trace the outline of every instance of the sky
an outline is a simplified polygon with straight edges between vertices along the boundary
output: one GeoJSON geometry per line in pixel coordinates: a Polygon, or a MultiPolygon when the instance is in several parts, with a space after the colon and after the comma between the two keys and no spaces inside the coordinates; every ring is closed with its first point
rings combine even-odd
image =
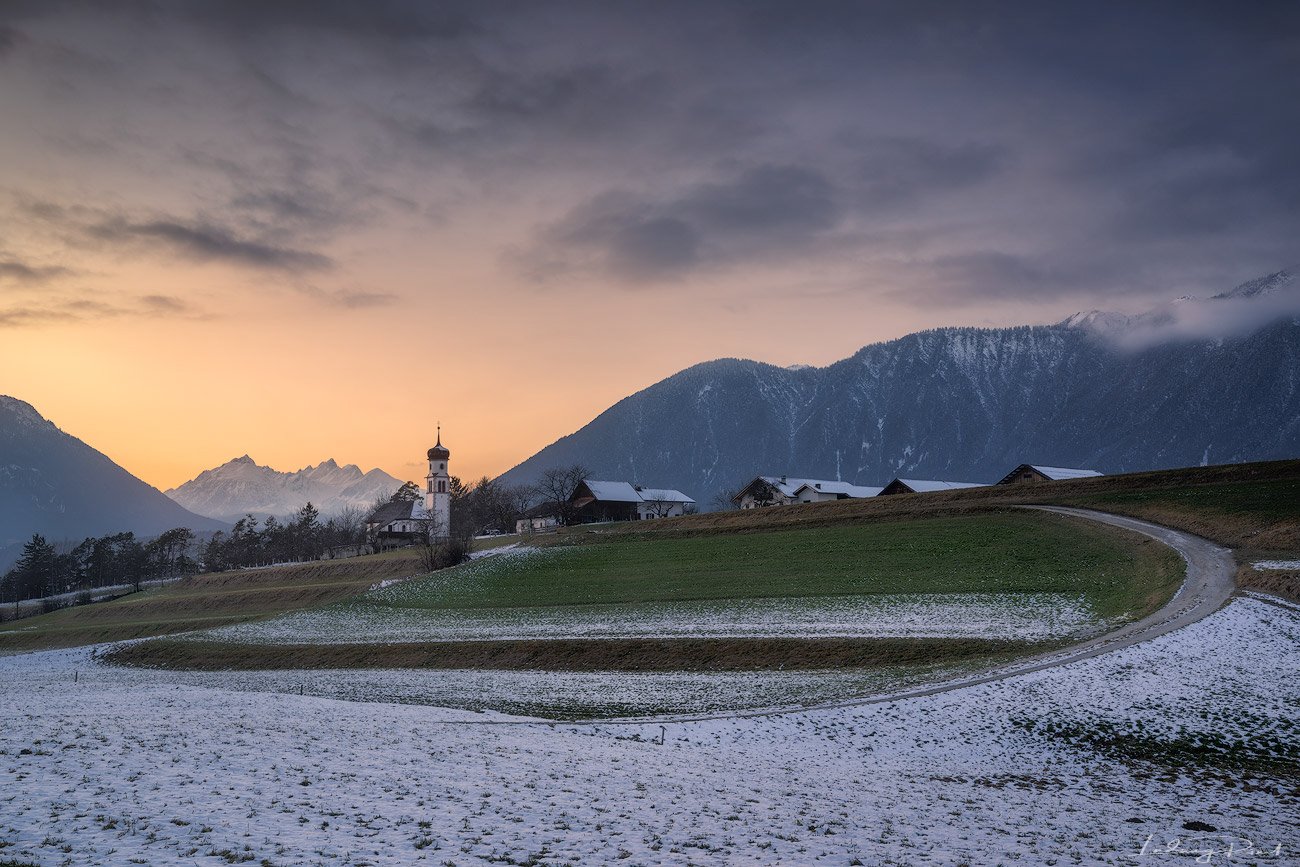
{"type": "Polygon", "coordinates": [[[0,389],[164,490],[242,453],[285,471],[331,458],[416,478],[439,421],[458,476],[499,474],[630,394],[697,362],[726,356],[823,366],[872,343],[934,326],[1051,323],[1080,310],[1138,310],[1183,294],[1206,295],[1300,262],[1300,7],[1293,3],[652,2],[632,3],[78,2],[3,0],[0,18],[0,389]]]}

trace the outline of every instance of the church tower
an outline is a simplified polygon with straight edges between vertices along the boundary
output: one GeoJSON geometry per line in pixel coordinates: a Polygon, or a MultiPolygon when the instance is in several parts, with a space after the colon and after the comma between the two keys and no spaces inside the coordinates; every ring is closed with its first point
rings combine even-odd
{"type": "Polygon", "coordinates": [[[441,444],[439,424],[436,446],[428,450],[429,472],[427,478],[427,489],[425,495],[425,509],[433,519],[436,536],[444,538],[450,538],[450,475],[448,470],[449,450],[441,444]]]}

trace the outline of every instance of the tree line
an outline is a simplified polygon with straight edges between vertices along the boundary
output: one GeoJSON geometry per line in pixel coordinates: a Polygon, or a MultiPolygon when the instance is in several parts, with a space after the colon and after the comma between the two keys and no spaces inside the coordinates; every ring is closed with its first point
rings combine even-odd
{"type": "Polygon", "coordinates": [[[203,548],[203,569],[210,572],[244,567],[269,565],[318,559],[330,549],[345,546],[356,546],[365,542],[362,512],[355,509],[345,509],[338,514],[322,521],[318,510],[309,501],[293,516],[282,521],[272,516],[260,521],[251,514],[239,519],[229,532],[217,531],[203,548]]]}
{"type": "Polygon", "coordinates": [[[197,571],[198,565],[190,555],[195,533],[186,528],[175,528],[147,541],[141,541],[129,532],[87,538],[75,546],[56,545],[37,533],[24,545],[22,554],[15,566],[0,579],[0,599],[11,602],[49,597],[70,593],[86,593],[106,587],[129,586],[138,591],[146,581],[179,576],[197,571]]]}

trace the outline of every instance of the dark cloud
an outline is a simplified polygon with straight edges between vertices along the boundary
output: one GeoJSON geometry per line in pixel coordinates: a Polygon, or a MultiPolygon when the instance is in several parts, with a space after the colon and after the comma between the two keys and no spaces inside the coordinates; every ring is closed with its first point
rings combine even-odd
{"type": "Polygon", "coordinates": [[[209,318],[205,314],[183,299],[165,295],[148,295],[133,299],[104,299],[81,297],[46,298],[42,302],[0,308],[0,328],[38,327],[51,324],[75,322],[89,322],[128,317],[179,317],[195,319],[209,318]]]}
{"type": "Polygon", "coordinates": [[[316,252],[279,246],[239,237],[225,227],[203,222],[185,223],[167,219],[133,222],[117,218],[88,227],[87,232],[96,239],[110,243],[139,242],[164,249],[175,254],[201,261],[218,261],[254,267],[291,271],[316,271],[330,268],[334,264],[329,257],[316,252]]]}
{"type": "Polygon", "coordinates": [[[370,0],[363,4],[342,0],[282,0],[272,3],[248,0],[201,0],[185,4],[165,2],[140,4],[166,14],[213,26],[241,39],[257,34],[300,33],[328,34],[351,39],[403,42],[464,37],[476,29],[473,19],[450,3],[433,4],[408,2],[400,0],[370,0]]]}
{"type": "Polygon", "coordinates": [[[676,277],[692,267],[729,261],[749,250],[775,242],[789,249],[835,227],[843,215],[833,187],[820,173],[800,166],[763,165],[735,174],[723,181],[708,181],[689,186],[662,200],[615,191],[595,197],[540,231],[537,243],[523,261],[534,264],[533,273],[545,277],[547,269],[565,271],[566,262],[594,264],[615,275],[640,280],[676,277]]]}
{"type": "Polygon", "coordinates": [[[2,60],[9,54],[16,50],[24,38],[22,33],[15,28],[4,25],[0,25],[0,60],[2,60]]]}
{"type": "Polygon", "coordinates": [[[400,297],[393,293],[354,291],[338,291],[328,296],[345,308],[356,309],[387,306],[397,302],[400,297]]]}
{"type": "Polygon", "coordinates": [[[151,294],[143,296],[139,299],[142,306],[146,309],[161,314],[184,314],[193,312],[193,307],[187,302],[176,296],[151,294]]]}
{"type": "MultiPolygon", "coordinates": [[[[74,67],[67,52],[25,50],[15,57],[74,110],[56,140],[110,140],[122,149],[103,158],[172,168],[171,216],[129,198],[115,214],[65,214],[110,240],[146,245],[190,258],[284,271],[324,271],[333,263],[321,252],[344,233],[434,214],[446,221],[545,211],[532,235],[503,219],[498,243],[520,247],[507,258],[533,276],[586,273],[642,286],[726,267],[790,266],[905,261],[910,298],[1043,300],[1090,292],[1101,302],[1142,287],[1219,281],[1227,269],[1261,273],[1300,257],[1300,162],[1293,157],[1300,131],[1300,5],[1255,3],[1247,13],[1225,4],[1163,0],[1145,4],[884,2],[578,3],[448,2],[124,2],[107,14],[99,4],[27,1],[0,9],[0,26],[19,25],[32,49],[64,41],[90,59],[74,67]],[[111,117],[147,118],[156,99],[159,126],[128,144],[117,121],[94,122],[98,99],[111,117]],[[95,59],[113,68],[113,88],[93,94],[95,59]]],[[[334,288],[318,299],[338,305],[384,303],[334,288]]]]}
{"type": "Polygon", "coordinates": [[[396,303],[401,297],[394,293],[369,291],[350,289],[327,289],[311,284],[302,284],[294,287],[300,293],[313,300],[329,305],[353,310],[386,306],[396,303]]]}
{"type": "Polygon", "coordinates": [[[1023,300],[1033,298],[1054,298],[1112,278],[1094,263],[1090,266],[1072,262],[1064,264],[1051,257],[1040,259],[993,250],[984,250],[938,257],[932,261],[918,263],[914,288],[900,294],[918,303],[930,303],[937,300],[953,301],[959,299],[1023,300]]]}
{"type": "Polygon", "coordinates": [[[7,281],[19,284],[44,284],[54,279],[68,275],[72,273],[70,269],[59,266],[35,266],[12,258],[8,259],[0,259],[0,281],[7,281]]]}
{"type": "Polygon", "coordinates": [[[932,194],[963,189],[994,177],[1010,163],[1010,152],[1005,146],[973,143],[956,144],[913,137],[892,137],[853,144],[863,152],[860,171],[854,180],[858,185],[855,196],[861,206],[870,209],[892,209],[917,202],[932,194]]]}

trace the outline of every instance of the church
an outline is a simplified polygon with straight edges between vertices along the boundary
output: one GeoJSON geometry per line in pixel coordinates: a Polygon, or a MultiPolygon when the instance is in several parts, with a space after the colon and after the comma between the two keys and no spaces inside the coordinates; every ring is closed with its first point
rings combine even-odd
{"type": "Polygon", "coordinates": [[[408,544],[426,533],[430,539],[443,540],[450,538],[451,518],[450,510],[451,498],[449,464],[450,452],[441,442],[439,425],[435,446],[427,451],[429,469],[426,478],[426,488],[422,499],[398,500],[384,504],[374,511],[365,521],[367,537],[380,547],[393,547],[408,544]]]}

